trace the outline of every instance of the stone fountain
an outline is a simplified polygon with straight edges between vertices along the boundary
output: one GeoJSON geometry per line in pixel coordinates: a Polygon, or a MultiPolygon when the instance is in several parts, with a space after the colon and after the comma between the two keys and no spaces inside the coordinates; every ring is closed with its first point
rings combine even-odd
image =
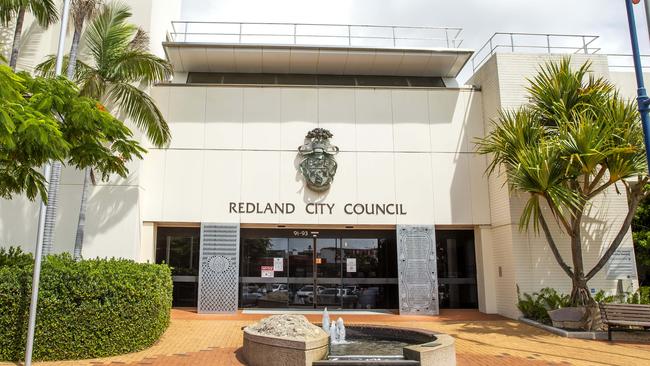
{"type": "Polygon", "coordinates": [[[324,359],[328,354],[328,346],[329,336],[324,330],[317,326],[312,324],[302,315],[276,315],[263,319],[257,323],[244,328],[244,337],[243,354],[248,366],[311,366],[313,362],[324,359]]]}

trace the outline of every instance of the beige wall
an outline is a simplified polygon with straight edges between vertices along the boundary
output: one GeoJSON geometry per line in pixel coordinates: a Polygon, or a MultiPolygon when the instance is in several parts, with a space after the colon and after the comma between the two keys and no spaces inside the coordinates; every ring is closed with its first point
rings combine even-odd
{"type": "MultiPolygon", "coordinates": [[[[138,186],[137,179],[139,162],[130,165],[131,174],[126,180],[116,176],[107,182],[99,181],[97,186],[92,187],[92,191],[88,206],[85,242],[82,255],[87,258],[98,257],[121,257],[138,259],[140,235],[141,190],[138,186]]],[[[30,202],[20,196],[12,200],[0,200],[0,247],[21,245],[25,250],[33,251],[36,240],[36,229],[38,218],[38,202],[30,202]]],[[[54,238],[55,252],[72,252],[77,224],[81,194],[82,174],[74,169],[64,168],[59,193],[59,208],[54,238]]]]}
{"type": "Polygon", "coordinates": [[[411,224],[472,225],[489,223],[489,208],[486,186],[480,182],[486,158],[474,154],[470,141],[483,133],[480,94],[470,89],[431,89],[240,87],[158,86],[152,92],[168,119],[174,138],[168,150],[150,149],[143,170],[142,185],[145,191],[143,217],[147,221],[169,221],[324,224],[411,224]],[[303,143],[305,134],[315,127],[328,128],[334,135],[332,142],[342,150],[337,157],[338,169],[332,189],[320,195],[305,189],[297,168],[297,147],[303,143]],[[228,212],[228,202],[291,202],[297,206],[293,215],[232,214],[228,212]],[[403,203],[408,214],[403,216],[351,216],[343,213],[343,204],[348,203],[403,203]],[[310,202],[335,203],[336,207],[333,215],[310,215],[304,212],[304,205],[310,202]]]}

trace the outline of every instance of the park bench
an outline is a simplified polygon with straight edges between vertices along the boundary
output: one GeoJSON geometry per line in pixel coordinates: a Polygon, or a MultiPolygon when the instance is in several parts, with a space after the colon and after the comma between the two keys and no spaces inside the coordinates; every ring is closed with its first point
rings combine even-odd
{"type": "Polygon", "coordinates": [[[611,342],[611,335],[613,331],[625,331],[634,330],[629,327],[640,327],[646,330],[650,330],[650,305],[624,304],[609,304],[599,303],[599,306],[601,314],[602,323],[607,325],[608,331],[608,338],[611,342]]]}

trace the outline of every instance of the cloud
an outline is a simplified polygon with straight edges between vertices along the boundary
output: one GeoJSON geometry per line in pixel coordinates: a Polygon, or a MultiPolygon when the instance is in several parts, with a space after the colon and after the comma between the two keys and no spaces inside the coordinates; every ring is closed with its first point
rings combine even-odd
{"type": "MultiPolygon", "coordinates": [[[[432,26],[463,27],[467,46],[477,48],[495,32],[514,32],[592,34],[601,36],[600,45],[607,53],[626,52],[630,49],[624,1],[600,0],[393,0],[223,0],[216,1],[185,0],[183,6],[183,20],[251,22],[280,22],[432,26]]],[[[636,5],[636,10],[643,50],[650,50],[642,5],[636,5]]]]}

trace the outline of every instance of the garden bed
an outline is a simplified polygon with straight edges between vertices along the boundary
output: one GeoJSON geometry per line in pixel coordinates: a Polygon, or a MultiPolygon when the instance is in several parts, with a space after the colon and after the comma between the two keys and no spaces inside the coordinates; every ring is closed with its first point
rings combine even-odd
{"type": "Polygon", "coordinates": [[[570,330],[563,329],[554,327],[550,325],[544,324],[521,316],[518,320],[524,323],[547,331],[557,335],[569,338],[583,339],[596,340],[607,340],[607,332],[603,331],[592,331],[570,330]]]}
{"type": "MultiPolygon", "coordinates": [[[[558,328],[523,317],[519,317],[519,321],[528,325],[536,327],[562,337],[578,339],[607,341],[607,331],[591,331],[569,330],[558,328]]],[[[650,334],[646,331],[640,331],[617,332],[612,335],[614,341],[637,342],[650,343],[650,334]]]]}

